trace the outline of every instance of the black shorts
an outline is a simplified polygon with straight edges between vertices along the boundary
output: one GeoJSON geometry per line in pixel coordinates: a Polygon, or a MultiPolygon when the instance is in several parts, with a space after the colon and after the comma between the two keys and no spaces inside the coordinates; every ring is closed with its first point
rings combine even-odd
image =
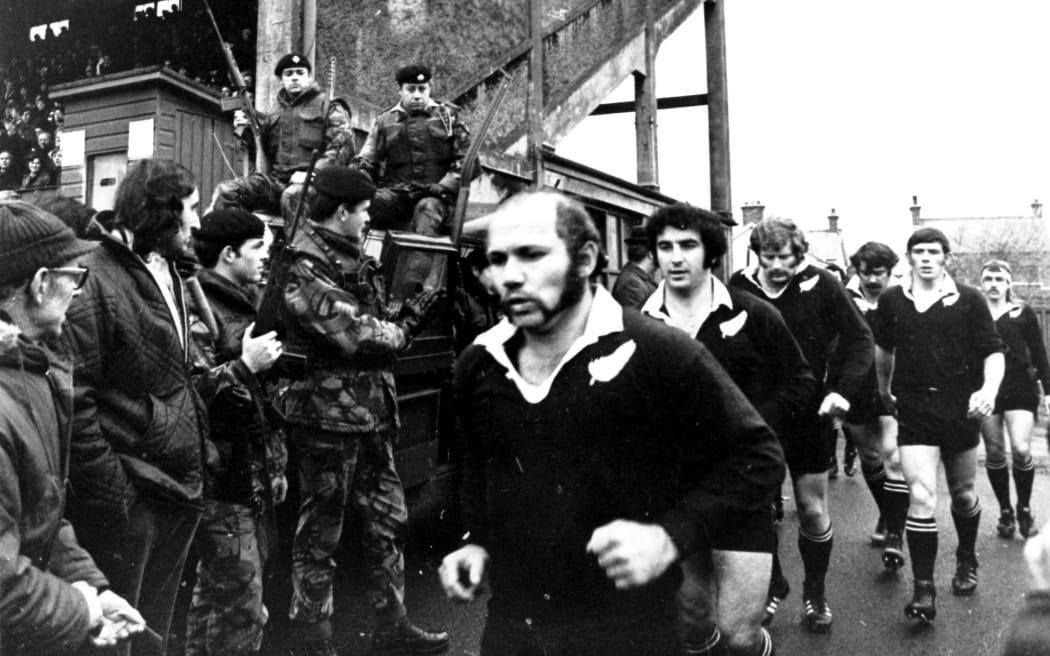
{"type": "Polygon", "coordinates": [[[772,507],[771,503],[759,511],[743,515],[735,516],[731,525],[726,527],[722,527],[714,534],[710,535],[711,549],[760,553],[773,553],[775,542],[773,526],[772,507]]]}
{"type": "Polygon", "coordinates": [[[923,445],[936,446],[947,452],[960,453],[977,447],[980,441],[979,420],[967,418],[969,394],[947,393],[931,390],[910,390],[897,391],[898,446],[923,445]]]}
{"type": "Polygon", "coordinates": [[[1026,410],[1036,414],[1040,399],[1037,385],[1033,382],[1026,385],[1001,386],[996,399],[994,413],[1001,414],[1007,410],[1026,410]]]}
{"type": "Polygon", "coordinates": [[[830,418],[818,416],[819,405],[814,405],[805,412],[800,413],[800,417],[784,428],[781,441],[785,454],[785,460],[792,476],[826,472],[835,451],[836,436],[830,418]]]}
{"type": "Polygon", "coordinates": [[[883,400],[875,389],[861,394],[857,400],[852,404],[845,418],[845,423],[857,425],[869,425],[877,423],[880,416],[891,416],[895,413],[883,400]]]}

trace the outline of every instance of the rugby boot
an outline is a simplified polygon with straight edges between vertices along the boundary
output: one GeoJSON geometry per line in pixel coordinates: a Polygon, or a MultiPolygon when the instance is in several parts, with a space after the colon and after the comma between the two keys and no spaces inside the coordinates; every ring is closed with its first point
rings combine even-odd
{"type": "Polygon", "coordinates": [[[875,528],[871,534],[870,538],[871,546],[876,547],[883,546],[887,537],[887,529],[884,517],[880,514],[875,528]]]}
{"type": "Polygon", "coordinates": [[[891,572],[895,572],[904,566],[905,560],[903,554],[903,545],[901,535],[894,533],[887,533],[886,536],[882,556],[882,560],[885,568],[891,572]]]}
{"type": "Polygon", "coordinates": [[[1010,508],[1001,509],[1001,513],[996,528],[997,532],[999,536],[1008,539],[1013,537],[1015,532],[1015,518],[1013,510],[1010,508]]]}
{"type": "Polygon", "coordinates": [[[936,594],[935,586],[933,580],[916,580],[914,584],[914,592],[912,600],[905,607],[904,612],[907,617],[918,620],[930,625],[936,617],[936,608],[935,604],[936,594]]]}
{"type": "Polygon", "coordinates": [[[787,597],[790,591],[790,587],[787,579],[782,577],[778,580],[771,581],[769,592],[767,598],[767,603],[761,623],[764,627],[770,625],[780,605],[787,597]]]}
{"type": "Polygon", "coordinates": [[[957,566],[956,573],[952,580],[952,585],[953,593],[957,596],[972,596],[977,587],[978,579],[977,571],[978,565],[975,554],[959,554],[957,557],[957,566]]]}
{"type": "Polygon", "coordinates": [[[857,452],[855,447],[851,444],[847,444],[844,452],[843,471],[847,477],[853,477],[856,473],[858,468],[857,463],[857,452]]]}
{"type": "Polygon", "coordinates": [[[1018,530],[1023,537],[1028,538],[1038,534],[1038,529],[1035,525],[1035,521],[1030,509],[1026,507],[1017,506],[1017,518],[1018,530]]]}
{"type": "Polygon", "coordinates": [[[397,624],[392,627],[377,630],[373,637],[371,653],[374,656],[408,656],[438,654],[443,653],[448,650],[450,642],[448,633],[444,631],[431,632],[420,628],[412,624],[407,618],[403,617],[397,624]]]}
{"type": "Polygon", "coordinates": [[[806,625],[809,631],[815,633],[826,633],[830,630],[832,623],[832,612],[823,594],[813,594],[811,595],[805,595],[803,600],[804,604],[805,618],[806,625]]]}

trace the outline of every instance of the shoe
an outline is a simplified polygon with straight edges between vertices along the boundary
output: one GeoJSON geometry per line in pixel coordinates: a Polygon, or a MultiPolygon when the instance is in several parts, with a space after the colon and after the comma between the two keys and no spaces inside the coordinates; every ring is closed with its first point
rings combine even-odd
{"type": "Polygon", "coordinates": [[[407,618],[403,618],[391,629],[377,631],[373,637],[371,653],[376,656],[409,656],[435,654],[443,653],[448,650],[450,642],[448,633],[444,631],[430,632],[415,626],[407,618]]]}
{"type": "Polygon", "coordinates": [[[303,642],[303,652],[304,656],[337,656],[337,652],[334,646],[330,640],[310,640],[303,642]]]}
{"type": "Polygon", "coordinates": [[[999,536],[1008,539],[1014,537],[1015,527],[1015,519],[1013,510],[1009,508],[1001,509],[1000,517],[996,527],[999,536]]]}
{"type": "Polygon", "coordinates": [[[901,535],[894,533],[887,533],[885,540],[882,556],[882,560],[885,568],[894,573],[904,566],[905,562],[903,554],[903,547],[901,535]]]}
{"type": "Polygon", "coordinates": [[[907,617],[918,620],[926,624],[931,624],[936,616],[936,608],[935,604],[936,594],[935,586],[933,580],[916,580],[914,584],[914,592],[912,600],[905,607],[904,612],[907,617]]]}
{"type": "Polygon", "coordinates": [[[958,556],[956,573],[952,580],[952,588],[955,595],[960,596],[970,596],[975,592],[978,582],[977,569],[978,565],[974,554],[958,556]]]}
{"type": "Polygon", "coordinates": [[[775,581],[771,582],[767,599],[767,603],[761,623],[764,626],[770,626],[780,604],[786,599],[790,592],[790,587],[788,582],[785,578],[781,577],[779,581],[775,581]]]}
{"type": "Polygon", "coordinates": [[[1038,534],[1038,528],[1035,527],[1035,520],[1028,507],[1017,506],[1017,521],[1019,532],[1023,537],[1028,538],[1038,534]]]}
{"type": "Polygon", "coordinates": [[[830,630],[832,622],[832,612],[823,594],[819,595],[806,596],[803,600],[804,604],[806,625],[809,631],[815,633],[825,633],[830,630]]]}
{"type": "Polygon", "coordinates": [[[887,537],[886,524],[884,517],[880,514],[875,528],[870,537],[871,546],[876,547],[883,546],[887,537]]]}
{"type": "Polygon", "coordinates": [[[857,451],[852,448],[847,448],[844,454],[843,470],[847,477],[853,477],[856,473],[858,468],[857,461],[857,451]]]}

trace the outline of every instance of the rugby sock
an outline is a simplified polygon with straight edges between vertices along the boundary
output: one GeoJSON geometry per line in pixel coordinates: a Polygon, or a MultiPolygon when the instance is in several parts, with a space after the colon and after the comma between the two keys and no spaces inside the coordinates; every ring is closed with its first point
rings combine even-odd
{"type": "Polygon", "coordinates": [[[720,642],[720,632],[716,626],[712,632],[706,639],[701,642],[694,642],[690,640],[684,641],[684,653],[689,656],[714,656],[717,654],[722,654],[724,650],[720,642]]]}
{"type": "Polygon", "coordinates": [[[1014,465],[1013,472],[1017,496],[1017,506],[1024,508],[1030,507],[1031,496],[1034,478],[1034,463],[1030,454],[1024,463],[1014,465]]]}
{"type": "Polygon", "coordinates": [[[933,580],[934,566],[937,553],[938,542],[937,527],[935,518],[917,518],[909,516],[906,521],[906,531],[908,545],[912,560],[913,579],[918,580],[933,580]]]}
{"type": "Polygon", "coordinates": [[[904,480],[888,479],[884,483],[883,516],[886,522],[887,531],[903,537],[910,500],[909,490],[904,480]]]}
{"type": "Polygon", "coordinates": [[[823,594],[825,577],[828,569],[833,543],[833,528],[829,525],[828,529],[823,534],[813,535],[807,532],[804,528],[800,527],[798,537],[798,545],[803,563],[805,575],[804,592],[810,594],[823,594]]]}
{"type": "Polygon", "coordinates": [[[784,578],[779,557],[779,533],[774,529],[773,536],[774,543],[773,541],[771,584],[771,588],[775,588],[784,578]]]}
{"type": "Polygon", "coordinates": [[[951,510],[958,537],[958,553],[974,554],[980,519],[981,509],[979,500],[975,499],[974,505],[970,509],[960,510],[953,505],[951,510]]]}
{"type": "Polygon", "coordinates": [[[882,462],[878,462],[873,466],[862,460],[861,464],[861,468],[864,478],[879,511],[885,519],[885,503],[884,485],[887,479],[887,474],[882,462]]]}
{"type": "MultiPolygon", "coordinates": [[[[1004,458],[1001,462],[995,463],[989,460],[986,464],[987,475],[992,488],[1001,510],[1006,510],[1011,509],[1012,505],[1010,500],[1009,479],[1009,471],[1006,460],[1004,458]]],[[[1015,478],[1017,475],[1017,471],[1015,467],[1015,478]]],[[[1019,480],[1017,484],[1020,489],[1019,480]]]]}
{"type": "Polygon", "coordinates": [[[772,639],[767,629],[761,627],[760,632],[761,637],[759,641],[750,647],[746,648],[736,647],[727,645],[722,653],[726,656],[773,656],[774,652],[772,639]]]}

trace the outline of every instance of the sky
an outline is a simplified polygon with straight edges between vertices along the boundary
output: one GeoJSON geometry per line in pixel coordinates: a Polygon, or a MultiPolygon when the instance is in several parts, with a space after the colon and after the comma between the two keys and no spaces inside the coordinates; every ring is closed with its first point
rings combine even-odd
{"type": "MultiPolygon", "coordinates": [[[[726,29],[732,198],[736,220],[742,205],[761,202],[767,215],[793,218],[804,228],[824,228],[834,207],[849,250],[873,238],[901,250],[910,231],[912,195],[917,196],[923,217],[1021,216],[1030,214],[1033,200],[1050,201],[1050,3],[1039,0],[918,0],[896,3],[831,0],[736,0],[726,5],[726,29]]],[[[662,193],[702,206],[709,206],[706,107],[659,111],[658,120],[659,175],[662,193]]],[[[589,117],[557,147],[557,153],[632,181],[636,178],[632,114],[589,117]]],[[[662,97],[706,92],[702,7],[662,44],[657,57],[657,94],[662,97]]],[[[634,84],[630,78],[607,101],[632,100],[634,84]]]]}

